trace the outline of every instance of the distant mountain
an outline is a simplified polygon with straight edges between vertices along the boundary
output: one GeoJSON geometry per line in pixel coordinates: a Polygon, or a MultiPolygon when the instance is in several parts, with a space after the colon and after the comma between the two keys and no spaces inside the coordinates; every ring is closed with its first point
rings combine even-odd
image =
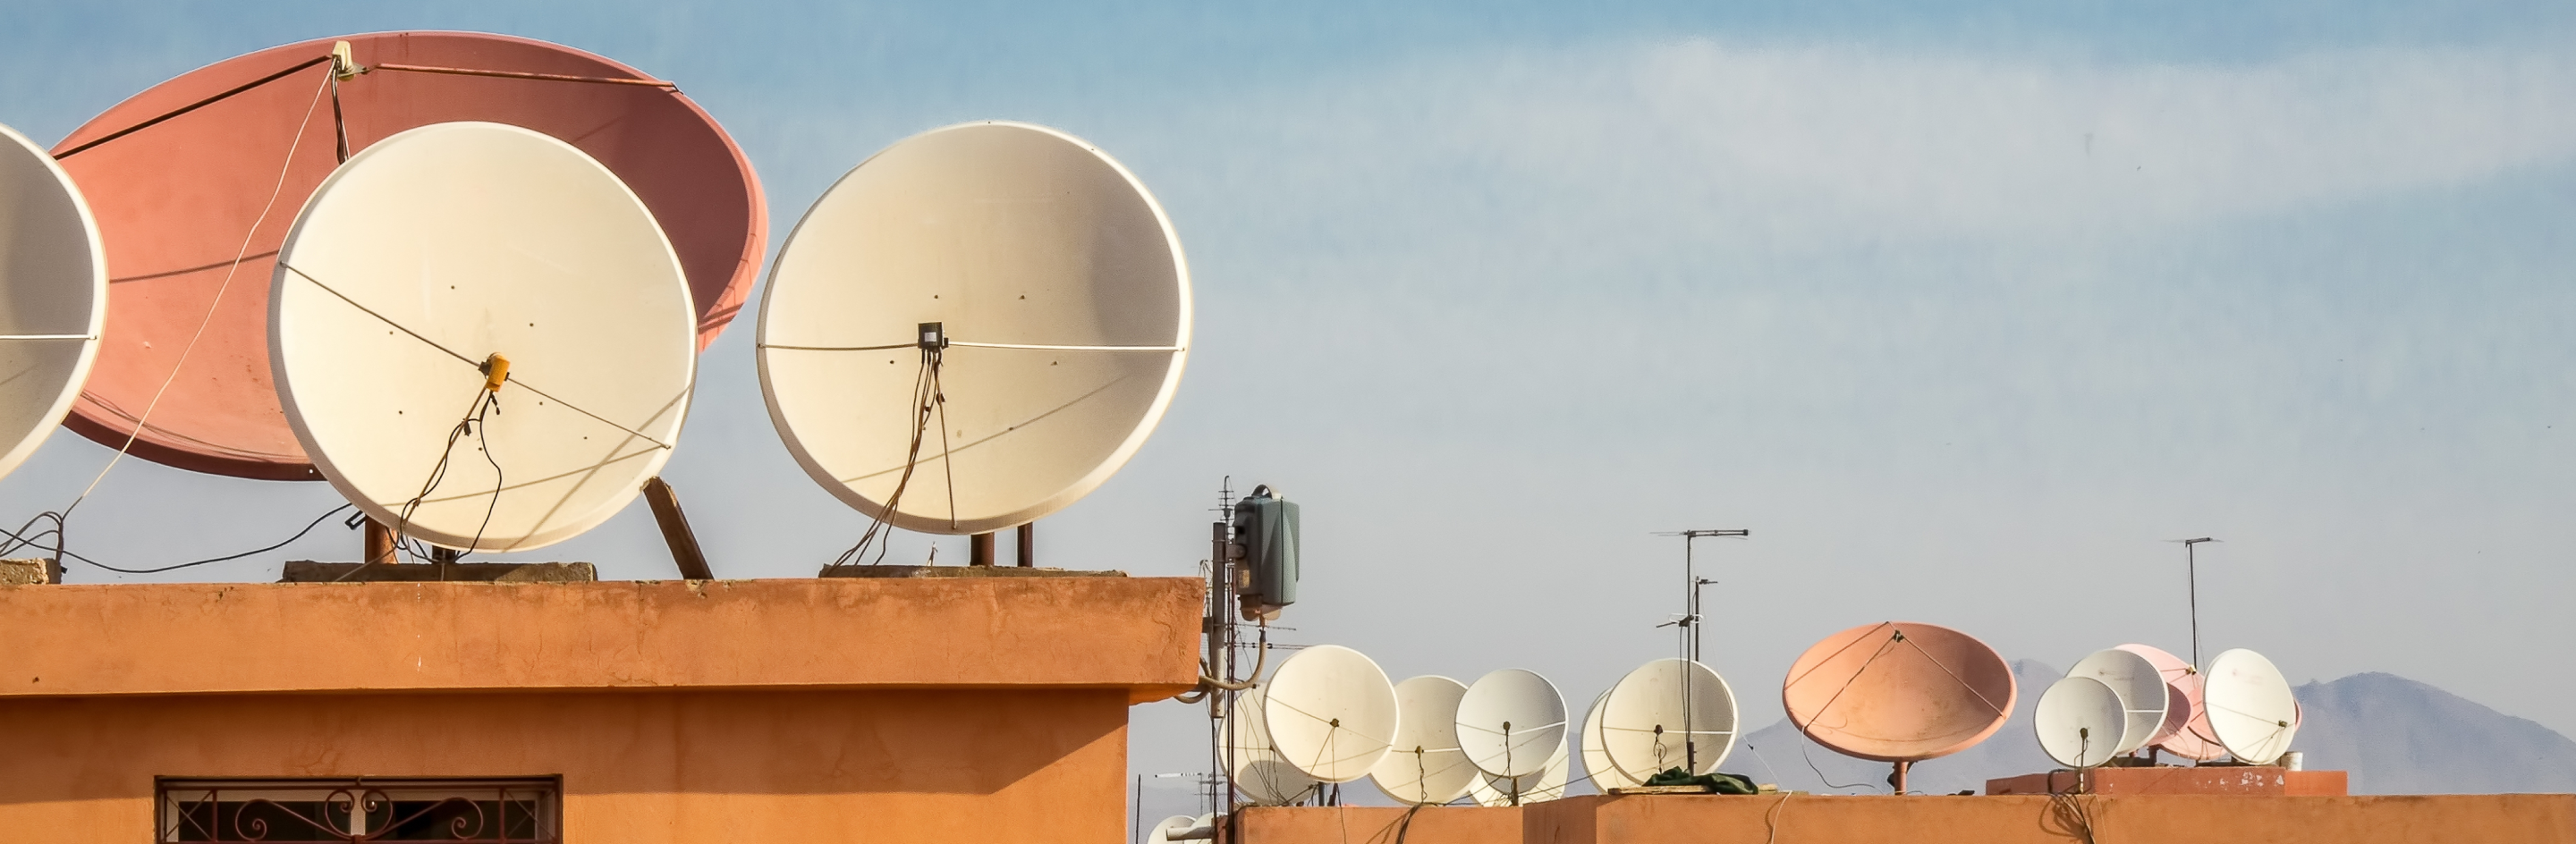
{"type": "MultiPolygon", "coordinates": [[[[2576,742],[2534,722],[2505,714],[2425,684],[2383,673],[2367,673],[2296,688],[2306,718],[2292,746],[2305,754],[2307,768],[2349,770],[2355,794],[2412,794],[2576,791],[2576,742]]],[[[1912,773],[1912,789],[1926,794],[1982,789],[1985,779],[2046,771],[2057,766],[2041,752],[2031,732],[2031,712],[2038,694],[2062,675],[2056,668],[2025,659],[2012,665],[2021,690],[2011,720],[1985,742],[1955,755],[1916,764],[1912,773]]],[[[1885,793],[1889,765],[1845,757],[1810,742],[1785,720],[1748,735],[1722,767],[1787,788],[1828,793],[1885,793]]]]}
{"type": "Polygon", "coordinates": [[[2383,673],[2365,673],[2296,688],[2307,715],[2292,745],[2305,754],[2308,768],[2349,770],[2354,793],[2409,794],[2535,792],[2576,792],[2576,742],[2532,721],[2507,715],[2426,684],[2383,673]]]}

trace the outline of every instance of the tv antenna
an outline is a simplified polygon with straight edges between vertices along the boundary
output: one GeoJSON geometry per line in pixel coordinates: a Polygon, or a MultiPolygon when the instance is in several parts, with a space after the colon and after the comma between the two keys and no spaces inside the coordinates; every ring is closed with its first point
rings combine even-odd
{"type": "MultiPolygon", "coordinates": [[[[1663,536],[1679,536],[1685,540],[1685,611],[1681,616],[1666,623],[1676,627],[1682,659],[1695,664],[1701,660],[1703,587],[1715,583],[1715,579],[1704,579],[1696,577],[1694,552],[1696,539],[1707,537],[1749,538],[1749,529],[1687,529],[1680,531],[1657,533],[1663,536]]],[[[1687,719],[1694,710],[1690,698],[1692,683],[1683,683],[1681,709],[1685,717],[1683,733],[1692,736],[1694,726],[1687,719]]],[[[1685,741],[1685,763],[1693,772],[1697,772],[1696,743],[1685,741]]]]}
{"type": "Polygon", "coordinates": [[[2183,544],[2186,548],[2187,572],[2192,643],[2192,669],[2197,673],[2202,667],[2200,637],[2197,622],[2196,552],[2197,544],[2221,541],[2208,537],[2167,541],[2183,544]]]}

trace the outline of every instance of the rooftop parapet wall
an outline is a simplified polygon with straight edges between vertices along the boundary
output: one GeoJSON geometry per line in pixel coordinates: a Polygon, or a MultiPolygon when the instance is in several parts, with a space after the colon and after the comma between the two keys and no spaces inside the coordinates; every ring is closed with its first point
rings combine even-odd
{"type": "MultiPolygon", "coordinates": [[[[2576,843],[2576,794],[2493,795],[2290,797],[2199,795],[2051,796],[1704,796],[1696,795],[1584,796],[1514,808],[1447,808],[1423,810],[1403,839],[1410,844],[1688,844],[1743,841],[1782,844],[2060,844],[2084,841],[2189,844],[2462,844],[2466,842],[2576,843]]],[[[1312,808],[1245,809],[1239,844],[1331,844],[1345,840],[1393,841],[1406,810],[1386,807],[1312,808]]]]}
{"type": "Polygon", "coordinates": [[[811,579],[565,583],[433,583],[139,584],[0,586],[0,698],[374,691],[505,691],[642,689],[1123,687],[1138,702],[1174,695],[1195,686],[1204,584],[1189,578],[1050,578],[1042,579],[811,579]]]}

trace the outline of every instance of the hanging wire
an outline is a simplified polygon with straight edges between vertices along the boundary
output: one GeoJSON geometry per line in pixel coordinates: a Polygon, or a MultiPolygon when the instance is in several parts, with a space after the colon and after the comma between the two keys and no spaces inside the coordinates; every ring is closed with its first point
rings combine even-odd
{"type": "MultiPolygon", "coordinates": [[[[419,492],[398,509],[396,524],[392,526],[398,552],[407,550],[416,559],[433,557],[435,552],[404,536],[413,515],[431,493],[445,481],[457,441],[470,434],[476,437],[478,446],[495,469],[496,479],[484,519],[465,551],[478,544],[494,513],[502,490],[501,470],[489,447],[488,440],[482,430],[490,415],[499,411],[497,392],[478,382],[473,400],[456,425],[451,428],[441,455],[419,492]]],[[[369,558],[333,580],[345,581],[382,560],[369,558]]]]}
{"type": "Polygon", "coordinates": [[[275,208],[291,173],[296,154],[324,93],[332,89],[337,77],[326,71],[324,83],[317,87],[302,119],[299,123],[269,197],[244,238],[198,325],[165,379],[134,423],[133,429],[114,455],[73,502],[60,510],[60,517],[65,520],[76,510],[128,453],[206,333],[261,227],[275,208]]]}
{"type": "MultiPolygon", "coordinates": [[[[826,568],[831,569],[853,564],[874,565],[881,564],[889,548],[888,520],[899,506],[920,459],[928,428],[936,413],[942,421],[943,465],[947,463],[945,447],[944,395],[940,388],[941,349],[924,345],[921,349],[921,362],[910,407],[915,417],[915,425],[902,471],[882,510],[872,518],[871,524],[856,543],[836,557],[826,568]],[[875,551],[875,559],[864,562],[870,550],[875,551]]],[[[954,518],[954,486],[951,482],[949,491],[952,525],[954,518]]]]}
{"type": "MultiPolygon", "coordinates": [[[[255,550],[154,568],[130,569],[102,563],[78,553],[56,548],[57,558],[73,560],[104,570],[127,574],[151,574],[240,559],[277,550],[302,539],[312,530],[339,513],[352,509],[354,505],[342,504],[326,512],[285,540],[255,550]]],[[[59,514],[49,511],[31,519],[17,531],[0,530],[8,535],[8,541],[0,546],[0,555],[21,547],[42,547],[37,544],[49,534],[59,538],[62,533],[62,524],[59,514]],[[54,520],[56,527],[30,533],[26,531],[38,522],[54,520]]]]}

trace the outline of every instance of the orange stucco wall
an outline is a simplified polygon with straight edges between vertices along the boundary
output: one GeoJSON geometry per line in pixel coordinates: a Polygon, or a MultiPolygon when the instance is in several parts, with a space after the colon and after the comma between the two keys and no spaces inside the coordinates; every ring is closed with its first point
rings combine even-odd
{"type": "Polygon", "coordinates": [[[134,585],[0,589],[0,826],[5,842],[136,842],[152,840],[154,777],[561,776],[566,840],[573,842],[877,842],[955,840],[1114,842],[1125,840],[1126,726],[1130,702],[1164,696],[1195,678],[1199,584],[1183,579],[1033,579],[968,581],[762,581],[735,583],[134,585]]]}
{"type": "MultiPolygon", "coordinates": [[[[2068,806],[2080,806],[2089,818],[2094,841],[2169,844],[2467,844],[2471,842],[2576,843],[2576,795],[2534,795],[2291,797],[2176,795],[2089,797],[2068,805],[2044,796],[1744,796],[1585,796],[1511,809],[1447,809],[1452,813],[1493,813],[1486,823],[1457,818],[1433,827],[1416,823],[1406,844],[1669,844],[1740,841],[1798,844],[2057,844],[2085,840],[2068,806]],[[1497,835],[1495,824],[1517,828],[1497,835]]],[[[1389,828],[1403,809],[1267,808],[1245,810],[1239,844],[1325,844],[1342,841],[1345,827],[1355,842],[1389,828]]]]}
{"type": "Polygon", "coordinates": [[[1183,578],[1001,578],[992,579],[831,579],[561,583],[133,584],[0,587],[0,696],[420,690],[788,687],[1118,686],[1138,690],[1140,700],[1160,699],[1195,686],[1201,583],[1183,578]]]}

